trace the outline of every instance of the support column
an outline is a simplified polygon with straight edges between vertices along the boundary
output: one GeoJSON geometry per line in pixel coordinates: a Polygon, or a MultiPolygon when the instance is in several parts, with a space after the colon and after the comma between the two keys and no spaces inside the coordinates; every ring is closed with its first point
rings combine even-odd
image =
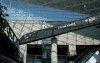
{"type": "Polygon", "coordinates": [[[76,45],[69,45],[69,56],[72,56],[77,55],[76,50],[76,45]]]}
{"type": "Polygon", "coordinates": [[[51,63],[58,63],[58,59],[57,52],[57,38],[53,37],[51,40],[51,63]]]}
{"type": "Polygon", "coordinates": [[[20,46],[20,50],[23,55],[23,63],[26,63],[27,51],[27,44],[22,45],[20,46]]]}

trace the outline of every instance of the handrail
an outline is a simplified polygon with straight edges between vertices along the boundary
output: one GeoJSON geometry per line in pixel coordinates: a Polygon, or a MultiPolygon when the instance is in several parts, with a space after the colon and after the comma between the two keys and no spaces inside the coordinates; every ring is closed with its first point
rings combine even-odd
{"type": "Polygon", "coordinates": [[[94,51],[95,48],[96,48],[96,46],[93,46],[93,47],[86,50],[85,52],[82,53],[80,56],[73,61],[78,63],[85,63],[86,61],[88,61],[89,58],[96,52],[96,50],[94,51]],[[82,59],[79,60],[78,59],[82,56],[82,59]],[[85,54],[85,56],[82,56],[83,55],[85,54]],[[92,51],[93,53],[91,54],[92,51]],[[87,52],[89,50],[89,52],[87,52]],[[78,60],[78,62],[77,61],[78,60]],[[93,51],[94,51],[94,52],[93,51]],[[86,52],[87,52],[87,53],[86,52]],[[86,54],[85,53],[86,53],[86,54]]]}
{"type": "Polygon", "coordinates": [[[90,50],[89,53],[86,55],[86,57],[82,58],[79,63],[81,62],[82,63],[83,62],[84,63],[82,60],[84,60],[85,62],[88,61],[89,58],[97,51],[95,50],[95,52],[92,51],[96,48],[95,46],[90,50]],[[93,53],[91,54],[91,52],[93,53]],[[85,59],[85,60],[84,59],[85,59]]]}
{"type": "MultiPolygon", "coordinates": [[[[9,24],[5,19],[1,18],[0,19],[1,19],[0,22],[0,33],[2,33],[6,35],[11,41],[14,46],[15,44],[15,48],[16,46],[19,50],[19,45],[20,41],[19,40],[11,28],[9,24]]],[[[19,51],[17,53],[19,54],[16,56],[20,56],[18,57],[23,58],[23,54],[19,51]]]]}
{"type": "Polygon", "coordinates": [[[14,44],[18,49],[20,41],[19,40],[13,31],[8,23],[5,19],[1,19],[3,20],[0,20],[0,29],[1,31],[0,32],[6,34],[12,42],[12,44],[14,44]]]}
{"type": "Polygon", "coordinates": [[[20,56],[15,54],[15,56],[8,53],[3,50],[0,50],[1,55],[7,56],[8,57],[12,59],[16,58],[17,60],[17,57],[21,59],[22,60],[18,60],[22,62],[23,60],[22,59],[24,58],[20,57],[18,57],[20,56]]]}
{"type": "Polygon", "coordinates": [[[81,57],[83,55],[85,55],[83,54],[89,50],[90,49],[86,49],[79,57],[74,60],[75,61],[81,57]]]}

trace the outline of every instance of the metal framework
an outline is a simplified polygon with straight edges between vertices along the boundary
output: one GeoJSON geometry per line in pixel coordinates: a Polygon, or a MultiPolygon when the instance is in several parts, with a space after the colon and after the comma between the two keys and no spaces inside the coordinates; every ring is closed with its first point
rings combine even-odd
{"type": "MultiPolygon", "coordinates": [[[[18,52],[15,54],[16,56],[15,58],[14,55],[11,55],[3,50],[0,50],[0,52],[1,54],[9,57],[15,59],[13,60],[19,61],[19,62],[23,60],[23,55],[19,50],[19,43],[20,43],[19,39],[18,39],[13,31],[6,20],[2,18],[1,19],[3,20],[0,20],[0,38],[3,39],[4,38],[6,40],[10,40],[8,42],[2,41],[1,40],[1,45],[6,44],[7,42],[7,46],[11,46],[12,45],[12,49],[13,49],[18,52]],[[10,43],[11,45],[9,45],[10,43]],[[16,58],[17,56],[17,60],[16,58]],[[2,42],[3,42],[3,43],[2,44],[2,42]],[[9,43],[9,44],[8,45],[8,43],[9,43]]],[[[8,48],[8,50],[9,50],[9,49],[8,48]]],[[[13,50],[13,52],[14,52],[14,51],[13,50]]]]}
{"type": "Polygon", "coordinates": [[[99,49],[99,45],[95,45],[97,46],[90,46],[80,55],[73,61],[76,63],[85,63],[94,55],[97,50],[98,47],[99,49]]]}
{"type": "Polygon", "coordinates": [[[100,1],[98,0],[41,0],[43,1],[39,0],[32,0],[34,1],[30,0],[17,0],[18,2],[22,2],[27,3],[39,5],[47,7],[57,8],[60,9],[65,10],[69,11],[67,10],[72,11],[73,11],[82,13],[91,15],[95,15],[99,13],[100,13],[100,1]]]}
{"type": "Polygon", "coordinates": [[[66,33],[73,31],[78,30],[92,26],[94,26],[100,24],[100,20],[99,22],[100,18],[100,16],[98,15],[99,16],[95,16],[84,19],[72,22],[70,22],[67,24],[63,26],[57,27],[53,27],[49,28],[36,31],[28,33],[22,36],[20,40],[21,40],[21,43],[19,44],[23,44],[35,41],[47,38],[55,36],[66,33]]]}
{"type": "Polygon", "coordinates": [[[11,41],[13,45],[15,45],[18,49],[20,41],[19,40],[11,28],[6,20],[1,20],[0,23],[0,33],[2,33],[6,35],[11,41]]]}
{"type": "MultiPolygon", "coordinates": [[[[42,20],[47,22],[45,23],[53,24],[54,27],[52,27],[44,29],[41,28],[41,30],[33,31],[32,28],[34,28],[34,26],[36,25],[32,24],[32,27],[27,27],[26,25],[27,30],[29,30],[29,29],[34,32],[30,32],[23,35],[20,40],[22,41],[20,42],[16,36],[17,34],[15,35],[13,31],[5,21],[2,22],[1,20],[0,25],[0,32],[3,31],[4,33],[5,34],[6,34],[13,43],[15,46],[16,42],[18,44],[20,44],[18,43],[23,44],[39,40],[55,36],[59,35],[72,31],[78,30],[89,27],[94,26],[100,24],[100,0],[15,0],[16,2],[20,2],[21,4],[21,2],[33,4],[42,6],[47,7],[56,8],[62,10],[65,10],[63,11],[54,11],[50,10],[48,11],[49,10],[38,9],[38,10],[36,9],[37,7],[33,7],[30,8],[26,6],[27,7],[23,7],[23,6],[21,7],[28,9],[27,12],[24,12],[19,11],[21,10],[20,8],[20,4],[19,7],[15,8],[12,8],[16,10],[16,12],[10,12],[15,15],[10,17],[15,17],[15,19],[18,13],[20,14],[23,13],[21,14],[26,14],[25,16],[23,15],[24,19],[26,20],[28,20],[24,18],[27,17],[28,17],[29,14],[29,17],[33,18],[34,17],[36,18],[38,16],[33,16],[33,15],[27,13],[29,13],[34,12],[39,14],[38,17],[45,17],[44,16],[45,14],[46,18],[57,18],[58,21],[60,17],[61,18],[74,19],[78,19],[80,17],[73,18],[75,17],[74,14],[75,13],[73,13],[73,17],[72,14],[70,17],[72,18],[66,17],[66,16],[63,12],[63,14],[59,14],[59,13],[56,15],[62,15],[57,17],[53,17],[53,14],[52,16],[48,16],[50,12],[51,15],[51,12],[55,12],[53,13],[60,12],[69,11],[71,12],[81,13],[83,15],[78,15],[82,17],[84,14],[89,15],[88,18],[78,20],[73,22],[69,22],[58,24],[56,22],[56,24],[48,22],[47,21],[49,20],[42,20]],[[49,12],[47,13],[45,13],[45,11],[49,12]],[[44,14],[42,16],[40,14],[44,14]],[[32,8],[36,8],[35,9],[34,9],[32,8]],[[20,12],[17,12],[18,11],[20,12]],[[60,25],[62,26],[59,26],[60,25]]],[[[21,30],[19,34],[21,37],[21,35],[23,31],[23,29],[25,26],[26,21],[25,20],[23,25],[22,24],[19,25],[22,25],[22,26],[23,27],[18,29],[21,30]]],[[[94,48],[90,50],[89,51],[88,55],[91,52],[95,52],[93,51],[94,49],[96,47],[92,47],[94,48]]],[[[9,2],[6,3],[9,4],[7,3],[11,4],[7,6],[9,6],[13,7],[13,3],[12,5],[10,1],[12,1],[10,0],[9,1],[9,2]]],[[[85,63],[86,59],[85,61],[84,58],[78,63],[84,62],[82,63],[85,63]]],[[[17,16],[20,17],[19,20],[19,22],[22,17],[22,15],[17,16]]],[[[14,23],[13,27],[14,29],[14,27],[16,23],[14,23]]],[[[79,60],[79,59],[78,57],[75,61],[79,60]]],[[[94,54],[94,53],[89,56],[87,57],[89,57],[94,54]]],[[[41,21],[39,20],[37,19],[37,21],[41,21]]],[[[41,7],[39,7],[39,8],[43,8],[41,7]]],[[[67,21],[66,19],[64,20],[67,21]]],[[[68,16],[70,15],[66,15],[68,16]]],[[[52,21],[54,21],[53,19],[52,21]]],[[[25,9],[23,11],[25,10],[26,11],[25,9]]]]}

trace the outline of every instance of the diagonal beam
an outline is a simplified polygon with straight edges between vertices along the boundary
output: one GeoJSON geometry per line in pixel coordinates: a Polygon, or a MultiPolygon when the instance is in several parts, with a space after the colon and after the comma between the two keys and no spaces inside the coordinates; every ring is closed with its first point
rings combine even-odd
{"type": "Polygon", "coordinates": [[[99,16],[95,16],[91,17],[76,21],[72,22],[68,22],[66,25],[57,27],[53,27],[40,30],[28,33],[22,36],[20,40],[22,42],[20,44],[30,43],[31,42],[43,39],[48,38],[59,35],[70,32],[82,29],[93,26],[100,24],[100,16],[98,15],[99,16]]]}

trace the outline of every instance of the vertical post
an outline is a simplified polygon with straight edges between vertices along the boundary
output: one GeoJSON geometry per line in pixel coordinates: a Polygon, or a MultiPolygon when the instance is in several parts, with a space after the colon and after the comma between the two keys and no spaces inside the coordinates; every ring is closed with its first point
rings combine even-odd
{"type": "Polygon", "coordinates": [[[69,45],[69,56],[72,56],[77,55],[76,50],[76,45],[69,45]]]}
{"type": "Polygon", "coordinates": [[[99,57],[100,55],[100,47],[99,49],[99,57]]]}
{"type": "MultiPolygon", "coordinates": [[[[77,55],[76,49],[76,45],[69,45],[69,56],[73,56],[77,55]]],[[[74,61],[69,61],[69,63],[74,63],[74,61]]]]}
{"type": "Polygon", "coordinates": [[[23,45],[21,45],[20,48],[20,50],[23,55],[23,62],[26,63],[27,58],[26,60],[27,56],[27,44],[23,45]]]}
{"type": "Polygon", "coordinates": [[[58,63],[57,50],[57,38],[53,37],[51,40],[51,63],[58,63]]]}

